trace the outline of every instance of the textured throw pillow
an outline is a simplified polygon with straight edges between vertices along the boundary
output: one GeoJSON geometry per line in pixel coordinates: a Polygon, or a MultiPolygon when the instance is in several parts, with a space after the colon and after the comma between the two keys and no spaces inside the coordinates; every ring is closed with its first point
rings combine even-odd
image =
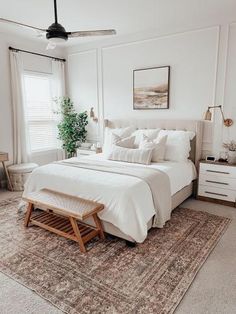
{"type": "Polygon", "coordinates": [[[136,163],[143,164],[147,165],[151,163],[152,153],[152,149],[133,149],[125,148],[117,146],[114,145],[112,149],[112,150],[108,156],[108,159],[116,161],[121,161],[131,163],[136,163]]]}
{"type": "Polygon", "coordinates": [[[132,135],[135,136],[135,147],[138,147],[142,139],[143,135],[145,135],[149,137],[150,139],[154,139],[157,138],[158,134],[160,130],[161,129],[139,129],[135,131],[132,135]]]}
{"type": "Polygon", "coordinates": [[[126,148],[134,148],[134,146],[135,136],[131,136],[129,137],[123,138],[113,133],[112,134],[112,144],[116,144],[114,145],[126,148]]]}
{"type": "Polygon", "coordinates": [[[165,154],[166,145],[167,139],[168,136],[166,135],[160,136],[160,135],[155,139],[153,140],[151,139],[147,136],[143,134],[143,137],[140,143],[139,148],[142,149],[153,149],[152,160],[154,162],[158,162],[164,160],[165,154]]]}
{"type": "Polygon", "coordinates": [[[122,138],[129,137],[133,133],[134,129],[134,127],[130,126],[132,127],[120,128],[113,129],[106,127],[105,130],[104,137],[103,152],[108,154],[111,149],[113,144],[112,141],[112,134],[115,134],[122,138]]]}
{"type": "Polygon", "coordinates": [[[161,130],[159,134],[161,136],[168,135],[167,141],[166,143],[165,160],[174,161],[187,161],[189,157],[190,150],[191,150],[190,141],[194,138],[195,134],[194,132],[174,130],[161,130]]]}

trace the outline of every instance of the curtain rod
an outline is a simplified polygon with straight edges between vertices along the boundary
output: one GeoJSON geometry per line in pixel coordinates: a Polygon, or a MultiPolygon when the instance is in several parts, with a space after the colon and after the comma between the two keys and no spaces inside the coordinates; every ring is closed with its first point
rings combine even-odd
{"type": "Polygon", "coordinates": [[[20,51],[22,52],[31,54],[43,57],[52,58],[50,59],[58,60],[64,62],[66,62],[66,59],[65,59],[54,57],[47,55],[38,53],[25,50],[15,48],[11,47],[9,47],[9,50],[16,51],[16,52],[20,51]]]}

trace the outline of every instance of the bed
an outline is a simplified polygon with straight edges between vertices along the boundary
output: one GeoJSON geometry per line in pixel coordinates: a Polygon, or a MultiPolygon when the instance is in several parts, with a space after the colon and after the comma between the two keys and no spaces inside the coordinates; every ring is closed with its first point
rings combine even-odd
{"type": "MultiPolygon", "coordinates": [[[[40,167],[34,171],[27,182],[25,188],[24,195],[26,198],[28,193],[44,188],[73,195],[103,203],[105,207],[104,211],[99,214],[105,232],[124,239],[131,242],[143,242],[147,236],[148,231],[153,225],[153,218],[155,214],[153,195],[147,183],[136,176],[132,176],[114,172],[106,171],[101,171],[96,168],[79,167],[75,166],[79,161],[75,158],[61,163],[54,163],[40,167]]],[[[111,128],[125,127],[130,125],[134,125],[136,129],[152,128],[153,129],[158,128],[170,130],[178,130],[193,131],[196,135],[191,142],[191,148],[190,157],[187,162],[178,162],[165,161],[158,163],[152,163],[148,166],[140,165],[133,166],[128,163],[106,160],[103,154],[98,154],[83,158],[83,163],[95,164],[104,163],[112,169],[114,165],[118,169],[122,163],[122,167],[136,171],[144,167],[152,171],[158,171],[168,177],[170,182],[170,211],[174,209],[192,194],[193,190],[193,183],[196,178],[196,167],[201,156],[202,138],[203,125],[201,121],[195,120],[134,120],[130,121],[126,120],[105,120],[105,124],[111,128]]]]}

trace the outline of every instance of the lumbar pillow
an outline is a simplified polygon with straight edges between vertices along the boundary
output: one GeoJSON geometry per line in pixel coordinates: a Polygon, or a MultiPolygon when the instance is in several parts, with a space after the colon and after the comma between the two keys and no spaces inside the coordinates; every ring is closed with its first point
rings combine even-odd
{"type": "Polygon", "coordinates": [[[146,164],[146,165],[150,164],[152,156],[152,149],[133,149],[125,148],[114,145],[112,150],[108,156],[108,159],[118,161],[120,161],[132,163],[146,164]]]}
{"type": "Polygon", "coordinates": [[[176,161],[187,161],[189,156],[190,150],[191,150],[190,141],[194,138],[195,134],[194,132],[185,131],[179,130],[161,130],[159,134],[161,136],[168,135],[167,141],[166,143],[165,160],[176,161]]]}
{"type": "Polygon", "coordinates": [[[112,141],[112,134],[115,134],[122,138],[128,137],[133,133],[134,129],[134,127],[130,126],[132,127],[120,128],[113,129],[106,127],[105,130],[104,137],[103,152],[108,153],[111,149],[113,144],[112,141]]]}
{"type": "Polygon", "coordinates": [[[135,136],[132,136],[124,138],[121,137],[116,134],[112,133],[112,144],[114,144],[121,147],[128,148],[134,148],[134,146],[135,136]]]}
{"type": "Polygon", "coordinates": [[[166,144],[168,135],[159,136],[155,139],[153,140],[151,139],[147,136],[143,134],[143,137],[141,142],[140,143],[139,148],[142,149],[153,149],[152,160],[154,162],[156,162],[164,160],[165,154],[166,144]]]}
{"type": "Polygon", "coordinates": [[[138,147],[142,139],[143,135],[145,135],[149,137],[151,139],[155,139],[157,137],[160,130],[161,129],[139,129],[137,130],[131,135],[135,136],[135,147],[138,147]]]}

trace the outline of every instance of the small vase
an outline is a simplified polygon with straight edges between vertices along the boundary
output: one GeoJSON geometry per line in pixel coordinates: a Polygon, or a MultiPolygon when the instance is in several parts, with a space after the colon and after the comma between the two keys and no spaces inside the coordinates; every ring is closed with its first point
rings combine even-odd
{"type": "Polygon", "coordinates": [[[231,164],[236,164],[236,151],[228,151],[228,163],[231,164]]]}

